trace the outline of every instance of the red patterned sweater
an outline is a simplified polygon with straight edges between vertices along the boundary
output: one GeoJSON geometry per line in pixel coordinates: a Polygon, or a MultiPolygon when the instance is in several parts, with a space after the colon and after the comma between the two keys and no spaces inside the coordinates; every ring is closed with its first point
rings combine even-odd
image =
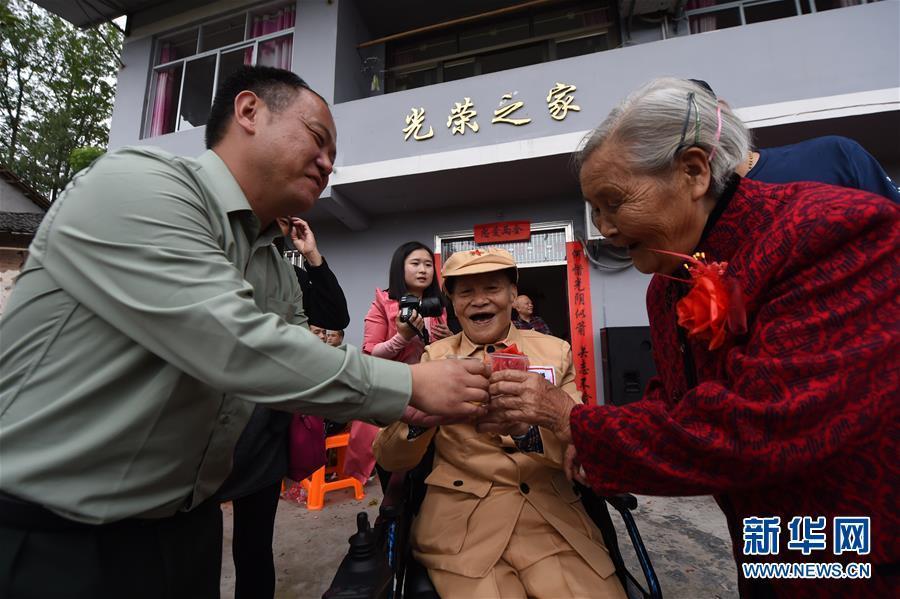
{"type": "MultiPolygon", "coordinates": [[[[684,292],[683,285],[656,275],[648,288],[647,302],[658,377],[651,381],[642,400],[626,406],[575,407],[571,421],[575,446],[592,488],[603,494],[626,492],[661,495],[714,494],[728,520],[736,561],[871,562],[874,576],[869,582],[770,581],[767,591],[778,597],[896,597],[900,556],[900,516],[898,512],[900,429],[900,206],[870,193],[812,183],[771,185],[744,179],[718,205],[698,249],[711,261],[728,261],[727,275],[740,281],[747,304],[748,332],[714,351],[678,332],[674,305],[684,292]],[[781,516],[780,555],[768,558],[742,557],[742,519],[751,516],[781,516]],[[832,555],[833,516],[871,516],[871,555],[832,555]],[[791,517],[827,516],[827,549],[807,557],[786,548],[791,517]]],[[[759,587],[748,585],[738,570],[742,596],[763,596],[759,587]]]]}

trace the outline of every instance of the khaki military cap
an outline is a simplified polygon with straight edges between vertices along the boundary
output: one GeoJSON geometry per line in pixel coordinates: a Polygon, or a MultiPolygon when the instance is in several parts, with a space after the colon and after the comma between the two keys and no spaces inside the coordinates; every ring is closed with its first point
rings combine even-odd
{"type": "Polygon", "coordinates": [[[455,252],[444,264],[442,270],[442,276],[445,282],[447,278],[511,269],[515,270],[517,279],[517,266],[515,260],[507,250],[496,248],[487,248],[455,252]]]}

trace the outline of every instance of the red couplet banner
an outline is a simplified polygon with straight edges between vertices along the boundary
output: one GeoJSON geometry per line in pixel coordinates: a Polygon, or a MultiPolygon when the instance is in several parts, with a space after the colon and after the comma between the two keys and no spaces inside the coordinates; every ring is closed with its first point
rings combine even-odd
{"type": "Polygon", "coordinates": [[[567,271],[571,342],[576,373],[576,385],[583,394],[584,404],[595,405],[597,401],[596,388],[596,379],[594,369],[594,340],[591,309],[589,266],[582,245],[577,242],[567,242],[567,271]]]}
{"type": "Polygon", "coordinates": [[[515,241],[525,241],[530,240],[531,230],[529,221],[508,221],[504,222],[500,222],[480,224],[474,226],[474,239],[477,244],[482,244],[515,241]]]}

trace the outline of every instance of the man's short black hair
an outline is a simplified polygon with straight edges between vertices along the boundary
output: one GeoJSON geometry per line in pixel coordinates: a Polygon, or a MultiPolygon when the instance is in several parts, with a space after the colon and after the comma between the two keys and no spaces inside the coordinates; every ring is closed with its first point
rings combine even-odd
{"type": "Polygon", "coordinates": [[[287,108],[301,90],[305,89],[315,94],[325,102],[301,77],[289,70],[263,66],[243,66],[226,78],[217,90],[206,125],[205,140],[207,149],[213,148],[222,141],[233,116],[235,97],[243,91],[251,91],[263,100],[271,112],[277,113],[287,108]]]}

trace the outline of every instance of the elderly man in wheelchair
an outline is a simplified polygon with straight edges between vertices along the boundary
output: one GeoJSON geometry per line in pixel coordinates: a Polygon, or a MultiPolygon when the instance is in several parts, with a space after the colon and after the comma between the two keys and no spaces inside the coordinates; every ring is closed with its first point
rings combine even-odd
{"type": "MultiPolygon", "coordinates": [[[[550,431],[528,425],[493,422],[489,416],[479,422],[463,422],[427,429],[396,423],[380,432],[374,447],[379,465],[392,472],[415,467],[434,443],[434,467],[425,480],[427,491],[411,531],[412,554],[424,568],[441,598],[515,598],[556,599],[564,597],[620,598],[626,597],[600,531],[590,519],[562,470],[564,446],[550,431]]],[[[565,341],[529,330],[518,330],[511,325],[511,307],[517,295],[517,267],[510,253],[497,249],[456,252],[443,267],[444,286],[464,331],[431,344],[422,359],[492,359],[494,369],[512,367],[526,357],[530,370],[541,374],[552,384],[561,387],[578,403],[571,349],[565,341]]]]}

